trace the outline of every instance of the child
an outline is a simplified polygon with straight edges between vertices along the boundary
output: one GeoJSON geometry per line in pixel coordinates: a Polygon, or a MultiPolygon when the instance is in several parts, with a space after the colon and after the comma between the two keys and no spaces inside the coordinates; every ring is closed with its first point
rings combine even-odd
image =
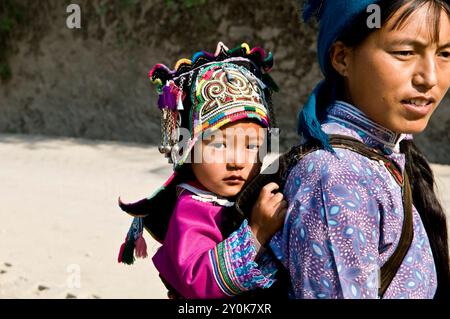
{"type": "Polygon", "coordinates": [[[163,244],[154,256],[153,261],[169,291],[185,298],[222,298],[261,288],[269,288],[273,283],[277,269],[269,251],[262,248],[283,224],[287,205],[281,193],[275,193],[278,187],[274,182],[264,187],[247,219],[232,213],[233,199],[248,182],[259,173],[262,164],[258,156],[266,138],[263,128],[270,129],[273,120],[270,101],[270,96],[275,86],[266,73],[273,64],[272,55],[267,56],[261,48],[250,49],[246,43],[230,51],[220,42],[214,55],[203,51],[195,54],[191,60],[180,60],[173,71],[158,63],[148,74],[152,81],[159,85],[160,98],[158,103],[162,113],[163,140],[160,149],[174,164],[174,174],[154,196],[132,204],[125,204],[119,201],[121,208],[136,217],[121,250],[118,260],[129,264],[134,261],[133,248],[138,257],[146,255],[142,235],[144,225],[152,235],[163,244]],[[188,138],[181,133],[182,129],[189,130],[188,138]]]}

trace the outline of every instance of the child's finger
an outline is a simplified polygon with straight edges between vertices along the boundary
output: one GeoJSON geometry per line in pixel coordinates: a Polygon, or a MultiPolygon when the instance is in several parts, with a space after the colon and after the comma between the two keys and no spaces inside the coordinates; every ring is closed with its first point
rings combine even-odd
{"type": "Polygon", "coordinates": [[[283,208],[287,208],[288,206],[288,202],[286,200],[282,200],[280,203],[280,207],[283,208]]]}
{"type": "Polygon", "coordinates": [[[262,188],[260,195],[260,197],[267,198],[267,197],[269,198],[273,196],[273,191],[274,191],[280,188],[279,187],[277,183],[272,182],[267,184],[262,188]]]}
{"type": "Polygon", "coordinates": [[[274,217],[273,215],[273,225],[277,225],[275,226],[277,229],[281,229],[283,227],[287,210],[286,208],[281,208],[276,210],[274,217]]]}
{"type": "Polygon", "coordinates": [[[281,192],[279,192],[277,193],[270,198],[270,203],[275,206],[276,205],[280,204],[283,200],[284,196],[281,192]]]}
{"type": "Polygon", "coordinates": [[[288,208],[280,208],[276,211],[278,212],[277,214],[277,218],[283,219],[284,222],[285,215],[286,217],[287,209],[288,208]]]}
{"type": "Polygon", "coordinates": [[[282,200],[274,204],[273,209],[274,207],[274,215],[276,215],[277,214],[279,210],[283,209],[287,209],[288,205],[286,201],[284,200],[282,200]]]}

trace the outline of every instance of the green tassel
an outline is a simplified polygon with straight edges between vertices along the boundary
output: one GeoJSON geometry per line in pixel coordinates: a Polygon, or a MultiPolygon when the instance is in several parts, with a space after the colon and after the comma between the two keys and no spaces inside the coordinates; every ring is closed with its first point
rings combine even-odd
{"type": "Polygon", "coordinates": [[[270,62],[273,58],[273,56],[272,52],[269,52],[267,56],[264,60],[265,64],[266,63],[270,62]]]}
{"type": "Polygon", "coordinates": [[[243,51],[241,52],[245,53],[245,49],[241,46],[239,46],[241,45],[237,46],[233,48],[228,50],[227,53],[228,55],[233,56],[236,52],[243,51]]]}
{"type": "Polygon", "coordinates": [[[135,245],[134,240],[132,236],[129,236],[132,238],[128,238],[128,239],[125,244],[122,257],[122,261],[124,264],[131,265],[134,263],[135,259],[134,255],[134,251],[135,245]]]}

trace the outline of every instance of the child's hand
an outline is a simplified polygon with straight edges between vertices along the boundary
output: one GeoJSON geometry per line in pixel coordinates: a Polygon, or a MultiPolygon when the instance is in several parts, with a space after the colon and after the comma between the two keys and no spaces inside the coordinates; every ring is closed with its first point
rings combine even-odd
{"type": "Polygon", "coordinates": [[[253,233],[260,243],[261,245],[265,245],[276,232],[283,226],[288,204],[283,198],[283,194],[280,192],[273,193],[280,188],[277,184],[272,182],[264,186],[253,208],[251,213],[249,225],[253,233]]]}

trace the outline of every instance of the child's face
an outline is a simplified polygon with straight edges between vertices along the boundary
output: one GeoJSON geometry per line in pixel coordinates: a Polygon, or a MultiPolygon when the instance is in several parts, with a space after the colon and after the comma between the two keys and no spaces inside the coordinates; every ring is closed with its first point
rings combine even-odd
{"type": "Polygon", "coordinates": [[[225,197],[231,197],[237,195],[244,185],[260,172],[261,166],[261,162],[259,158],[260,146],[264,143],[265,130],[259,125],[253,122],[246,120],[228,124],[215,131],[210,135],[197,143],[193,151],[192,169],[199,182],[210,191],[218,195],[225,197]]]}

